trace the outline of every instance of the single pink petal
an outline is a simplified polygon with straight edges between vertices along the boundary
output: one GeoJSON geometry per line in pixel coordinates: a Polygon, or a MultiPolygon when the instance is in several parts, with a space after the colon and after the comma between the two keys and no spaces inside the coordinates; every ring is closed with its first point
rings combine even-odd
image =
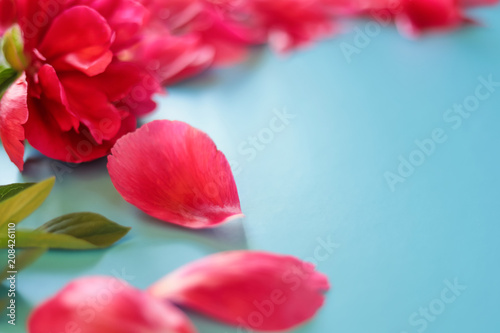
{"type": "Polygon", "coordinates": [[[53,297],[40,305],[33,311],[28,320],[28,333],[63,332],[96,333],[196,333],[195,329],[189,320],[180,310],[166,302],[162,302],[116,278],[106,277],[85,277],[74,281],[69,284],[53,297]]]}
{"type": "Polygon", "coordinates": [[[152,216],[165,221],[191,228],[199,228],[212,227],[224,222],[231,218],[242,216],[237,190],[229,164],[223,153],[218,151],[213,141],[203,132],[179,121],[158,120],[146,124],[133,133],[127,135],[117,141],[108,160],[108,168],[113,184],[125,200],[152,216]]]}
{"type": "Polygon", "coordinates": [[[65,91],[60,81],[54,68],[49,65],[43,65],[38,72],[38,80],[39,88],[44,99],[44,103],[59,125],[62,131],[68,131],[72,129],[78,130],[79,126],[79,121],[70,110],[65,91]]]}
{"type": "Polygon", "coordinates": [[[314,270],[313,265],[290,256],[285,256],[262,252],[246,251],[235,251],[216,254],[200,260],[181,268],[152,285],[148,290],[151,295],[200,312],[230,324],[260,331],[270,331],[290,329],[311,319],[324,303],[324,292],[329,289],[329,283],[326,276],[314,270]]]}
{"type": "Polygon", "coordinates": [[[76,6],[66,10],[56,17],[51,24],[41,43],[38,47],[38,51],[58,70],[64,70],[77,69],[90,76],[96,75],[103,72],[112,60],[113,54],[110,49],[113,36],[113,32],[104,18],[96,11],[88,7],[80,6],[76,6]]]}
{"type": "Polygon", "coordinates": [[[24,164],[23,158],[24,154],[24,146],[25,132],[23,125],[28,121],[27,92],[27,83],[24,75],[11,85],[0,100],[0,138],[5,149],[10,159],[22,172],[24,164]]]}

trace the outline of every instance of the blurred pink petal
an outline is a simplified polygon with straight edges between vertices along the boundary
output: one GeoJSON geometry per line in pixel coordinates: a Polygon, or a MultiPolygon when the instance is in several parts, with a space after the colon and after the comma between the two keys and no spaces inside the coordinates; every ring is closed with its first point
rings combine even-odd
{"type": "Polygon", "coordinates": [[[24,74],[6,91],[0,101],[0,137],[2,144],[10,159],[22,172],[24,164],[23,158],[24,154],[24,146],[25,132],[23,126],[28,121],[27,94],[27,84],[24,74]]]}
{"type": "Polygon", "coordinates": [[[74,281],[70,283],[53,297],[37,307],[28,319],[28,333],[64,332],[97,333],[196,333],[195,329],[188,319],[180,310],[166,302],[162,302],[116,278],[106,277],[86,277],[74,281]]]}
{"type": "Polygon", "coordinates": [[[124,199],[153,217],[189,228],[202,228],[215,226],[232,218],[242,216],[237,190],[230,167],[223,153],[218,151],[213,141],[204,133],[183,122],[163,120],[158,120],[146,124],[136,131],[125,136],[116,142],[108,159],[108,168],[112,182],[124,199]]]}
{"type": "Polygon", "coordinates": [[[314,270],[313,265],[290,256],[285,256],[262,252],[246,251],[236,251],[216,254],[183,267],[152,285],[148,290],[151,295],[197,311],[230,324],[260,331],[270,331],[291,329],[312,318],[324,303],[324,294],[330,287],[326,276],[314,270]]]}
{"type": "Polygon", "coordinates": [[[396,21],[400,30],[404,33],[410,36],[417,36],[426,30],[445,29],[451,29],[461,25],[467,21],[457,0],[416,0],[412,1],[404,1],[402,7],[401,11],[396,17],[396,21]]]}
{"type": "Polygon", "coordinates": [[[235,63],[244,59],[248,52],[248,46],[259,42],[255,37],[255,30],[250,28],[246,23],[246,19],[240,19],[247,13],[240,13],[242,1],[236,0],[224,0],[220,1],[198,0],[187,1],[183,0],[141,0],[151,12],[152,16],[150,25],[152,30],[156,30],[162,27],[167,29],[173,36],[196,38],[199,42],[200,47],[204,49],[210,49],[213,54],[213,60],[215,65],[226,65],[235,63]]]}
{"type": "Polygon", "coordinates": [[[134,50],[134,59],[146,65],[161,82],[166,85],[170,85],[182,80],[193,76],[205,70],[213,63],[214,55],[214,50],[210,47],[202,44],[199,38],[192,36],[172,36],[167,30],[163,29],[148,34],[134,50]]]}
{"type": "Polygon", "coordinates": [[[331,35],[335,30],[336,26],[330,9],[331,5],[324,0],[277,0],[273,1],[263,0],[246,0],[247,11],[254,21],[256,29],[261,29],[267,37],[268,41],[274,49],[280,52],[286,52],[294,49],[298,47],[307,45],[319,39],[331,35]]]}

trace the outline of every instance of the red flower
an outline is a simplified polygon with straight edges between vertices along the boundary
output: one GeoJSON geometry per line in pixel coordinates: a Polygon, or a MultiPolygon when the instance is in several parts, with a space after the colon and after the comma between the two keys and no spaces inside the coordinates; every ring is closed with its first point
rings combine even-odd
{"type": "Polygon", "coordinates": [[[52,298],[37,307],[28,320],[28,332],[33,333],[61,332],[100,333],[126,333],[149,332],[196,333],[195,329],[189,320],[180,310],[166,302],[161,301],[135,288],[120,280],[109,277],[88,277],[73,281],[52,298]]]}
{"type": "Polygon", "coordinates": [[[236,217],[242,216],[237,190],[230,167],[223,153],[218,151],[212,140],[204,133],[182,122],[163,120],[157,120],[144,125],[136,131],[125,136],[117,141],[108,160],[108,169],[113,184],[125,200],[152,216],[161,220],[192,228],[201,228],[212,227],[236,217]]]}
{"type": "MultiPolygon", "coordinates": [[[[22,114],[28,113],[29,117],[24,125],[25,135],[30,144],[47,156],[56,159],[76,163],[92,160],[106,155],[117,138],[135,128],[136,117],[154,109],[155,103],[150,99],[153,93],[160,91],[158,81],[136,64],[120,60],[123,53],[140,40],[140,34],[147,12],[143,6],[132,0],[78,0],[61,3],[48,0],[18,0],[19,19],[24,43],[24,55],[28,61],[25,69],[27,86],[27,109],[8,110],[8,104],[1,111],[10,114],[18,112],[20,116],[13,116],[13,121],[23,119],[22,114]]],[[[16,145],[16,150],[6,150],[12,158],[23,154],[22,146],[16,145]]],[[[18,167],[22,170],[22,163],[16,158],[18,167]]],[[[10,130],[2,125],[1,133],[10,130]]],[[[9,98],[8,92],[4,98],[9,98]]]]}
{"type": "Polygon", "coordinates": [[[250,251],[238,251],[216,254],[183,267],[154,284],[145,292],[136,289],[122,281],[111,277],[87,277],[73,281],[53,297],[35,308],[28,320],[28,333],[46,333],[48,327],[55,332],[108,333],[134,333],[141,332],[160,333],[164,332],[179,333],[196,333],[194,327],[181,311],[172,305],[172,302],[242,328],[260,331],[270,331],[291,329],[311,319],[323,304],[325,298],[323,293],[329,289],[329,284],[326,276],[314,270],[312,266],[293,257],[250,251]]]}

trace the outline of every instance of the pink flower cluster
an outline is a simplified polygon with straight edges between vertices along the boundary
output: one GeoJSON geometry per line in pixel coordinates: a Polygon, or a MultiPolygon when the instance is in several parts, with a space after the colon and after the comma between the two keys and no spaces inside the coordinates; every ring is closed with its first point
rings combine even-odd
{"type": "Polygon", "coordinates": [[[196,74],[213,65],[230,64],[244,59],[251,46],[268,43],[279,52],[290,51],[338,31],[339,20],[348,17],[370,15],[394,20],[403,31],[414,35],[430,29],[453,28],[472,21],[464,15],[464,7],[491,4],[498,0],[218,0],[0,0],[0,36],[15,22],[21,27],[22,44],[18,54],[7,56],[23,74],[5,94],[0,105],[0,136],[4,146],[12,161],[22,170],[25,138],[34,147],[48,157],[68,162],[78,163],[93,160],[108,154],[116,139],[135,128],[137,118],[153,110],[156,106],[151,96],[162,91],[161,84],[168,85],[196,74]]]}

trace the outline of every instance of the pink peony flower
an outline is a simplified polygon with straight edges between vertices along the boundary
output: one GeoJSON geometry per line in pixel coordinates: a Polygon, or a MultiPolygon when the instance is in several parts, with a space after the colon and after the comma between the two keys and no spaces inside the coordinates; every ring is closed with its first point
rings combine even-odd
{"type": "MultiPolygon", "coordinates": [[[[18,86],[26,87],[26,109],[18,106],[23,103],[17,103],[15,109],[9,109],[12,103],[3,106],[1,110],[4,120],[0,129],[1,137],[22,138],[19,134],[9,134],[11,128],[23,127],[27,141],[46,156],[63,161],[78,163],[92,160],[106,155],[118,137],[136,128],[136,117],[155,109],[155,104],[151,99],[152,94],[161,90],[157,80],[136,63],[123,61],[122,54],[139,41],[141,31],[148,11],[140,4],[132,0],[80,0],[55,2],[50,0],[18,0],[19,23],[24,43],[25,76],[19,79],[18,86]],[[7,113],[10,118],[5,120],[7,113]]],[[[23,146],[11,141],[7,153],[22,171],[23,146]]],[[[12,100],[22,95],[17,89],[10,89],[2,99],[12,100]]]]}
{"type": "Polygon", "coordinates": [[[112,150],[112,154],[108,158],[108,169],[113,184],[124,199],[153,217],[189,228],[203,228],[215,226],[234,218],[242,216],[237,190],[229,164],[223,153],[218,151],[212,140],[204,133],[182,122],[177,121],[157,120],[144,125],[136,131],[125,136],[118,140],[112,150]]]}
{"type": "Polygon", "coordinates": [[[37,307],[28,319],[28,332],[33,333],[61,332],[98,333],[135,333],[142,332],[161,333],[165,332],[178,333],[196,333],[196,330],[187,317],[179,309],[168,303],[153,297],[144,292],[134,288],[123,281],[110,277],[86,277],[71,282],[57,294],[37,307]]]}
{"type": "Polygon", "coordinates": [[[324,294],[330,287],[326,276],[318,272],[309,264],[293,257],[250,251],[236,251],[213,255],[183,267],[155,283],[145,292],[136,289],[122,281],[111,277],[87,277],[76,280],[70,283],[53,297],[35,308],[28,320],[28,333],[46,333],[48,327],[55,332],[106,333],[135,333],[139,332],[160,333],[195,333],[196,331],[186,316],[171,304],[177,304],[246,330],[266,331],[285,330],[291,329],[311,319],[324,303],[324,294]]]}

